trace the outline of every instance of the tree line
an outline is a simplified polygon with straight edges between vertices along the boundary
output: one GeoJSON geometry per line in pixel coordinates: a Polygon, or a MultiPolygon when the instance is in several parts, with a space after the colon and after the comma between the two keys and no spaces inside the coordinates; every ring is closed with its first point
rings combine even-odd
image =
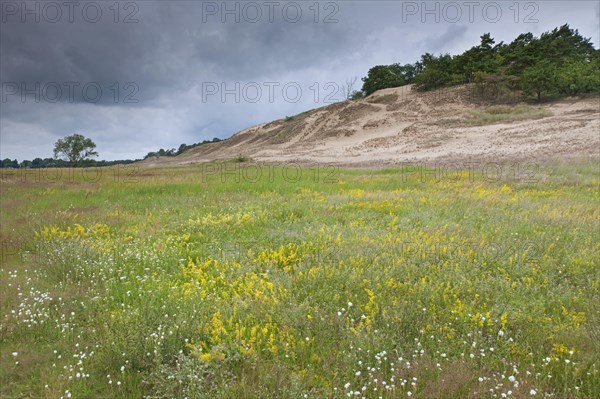
{"type": "Polygon", "coordinates": [[[162,149],[155,152],[150,152],[141,159],[130,159],[109,161],[89,159],[90,156],[97,156],[95,150],[96,144],[90,139],[78,134],[75,134],[58,140],[55,144],[54,151],[54,158],[36,158],[32,160],[24,160],[20,162],[16,159],[12,160],[8,158],[0,160],[0,168],[46,168],[50,167],[57,168],[71,167],[75,166],[80,167],[100,167],[117,165],[122,164],[129,164],[150,158],[165,156],[176,156],[188,150],[204,144],[212,143],[222,141],[218,138],[215,138],[192,144],[181,144],[178,149],[173,148],[168,150],[162,149]]]}
{"type": "Polygon", "coordinates": [[[155,152],[149,152],[143,159],[155,157],[166,156],[175,156],[179,155],[188,150],[205,144],[218,142],[223,140],[215,137],[211,140],[204,140],[201,142],[189,145],[185,144],[181,144],[178,149],[173,148],[168,150],[162,149],[155,152]]]}
{"type": "Polygon", "coordinates": [[[423,54],[419,60],[413,64],[378,65],[370,69],[366,77],[362,78],[363,83],[362,90],[354,93],[354,99],[367,96],[380,89],[402,86],[413,83],[417,90],[425,91],[469,83],[473,83],[480,90],[482,95],[502,98],[518,91],[526,99],[542,100],[574,95],[600,92],[600,50],[595,49],[588,38],[582,36],[566,24],[560,27],[544,33],[537,37],[530,33],[521,34],[509,44],[502,42],[496,44],[490,33],[482,34],[480,43],[458,55],[441,54],[437,56],[430,53],[423,54]]]}

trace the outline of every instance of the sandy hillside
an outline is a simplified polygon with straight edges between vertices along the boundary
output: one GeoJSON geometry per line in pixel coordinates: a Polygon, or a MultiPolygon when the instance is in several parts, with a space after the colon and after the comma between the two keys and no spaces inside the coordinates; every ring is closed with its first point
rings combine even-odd
{"type": "Polygon", "coordinates": [[[381,166],[412,162],[427,163],[446,162],[533,161],[537,160],[600,155],[600,98],[570,99],[539,105],[516,104],[503,106],[485,104],[475,100],[473,87],[464,86],[424,93],[416,92],[409,86],[378,91],[364,100],[338,103],[302,113],[289,120],[279,120],[245,129],[223,142],[199,146],[177,157],[165,157],[143,161],[148,165],[171,163],[179,164],[231,159],[241,154],[260,162],[294,162],[300,164],[325,164],[351,166],[381,166]],[[496,113],[516,106],[525,112],[499,122],[477,119],[478,115],[496,113]]]}

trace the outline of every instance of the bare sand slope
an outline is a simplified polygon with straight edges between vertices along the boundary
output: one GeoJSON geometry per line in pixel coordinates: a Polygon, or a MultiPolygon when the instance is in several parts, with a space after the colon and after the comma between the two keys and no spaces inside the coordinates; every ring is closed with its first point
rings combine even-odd
{"type": "Polygon", "coordinates": [[[231,159],[242,154],[259,162],[342,165],[361,167],[395,165],[402,163],[473,162],[540,161],[538,160],[587,156],[600,157],[600,97],[576,98],[539,105],[515,104],[507,106],[491,106],[474,100],[474,87],[464,86],[424,93],[416,92],[410,86],[381,90],[363,100],[338,103],[299,114],[289,120],[279,120],[245,129],[225,141],[201,146],[175,157],[146,160],[145,164],[182,164],[231,159]],[[497,122],[478,119],[477,115],[495,113],[520,107],[523,113],[497,122]]]}

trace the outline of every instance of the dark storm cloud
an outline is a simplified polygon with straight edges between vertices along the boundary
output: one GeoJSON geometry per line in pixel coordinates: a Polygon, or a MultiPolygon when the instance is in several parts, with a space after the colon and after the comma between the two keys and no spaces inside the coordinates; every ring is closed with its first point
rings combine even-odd
{"type": "MultiPolygon", "coordinates": [[[[72,24],[65,16],[56,23],[45,22],[43,16],[37,24],[32,16],[26,15],[24,24],[22,15],[8,15],[2,26],[2,81],[25,83],[25,88],[32,89],[36,83],[57,83],[67,91],[66,82],[78,82],[81,86],[90,82],[97,83],[104,91],[115,92],[110,87],[116,82],[123,84],[131,81],[141,88],[136,98],[144,101],[152,101],[164,90],[183,90],[193,84],[206,78],[255,79],[292,68],[301,68],[320,63],[325,58],[334,57],[354,39],[339,23],[317,24],[307,15],[295,23],[287,22],[280,14],[271,22],[265,18],[254,23],[246,22],[242,17],[237,24],[234,15],[226,15],[226,23],[222,22],[221,15],[203,15],[203,2],[137,2],[139,9],[135,14],[136,23],[114,23],[114,13],[102,2],[103,18],[94,24],[78,17],[72,24]]],[[[65,93],[60,100],[87,101],[82,95],[82,87],[74,87],[74,100],[65,93]]],[[[107,105],[114,102],[114,95],[100,95],[99,102],[107,105]]],[[[90,87],[89,97],[96,95],[90,87]]],[[[37,2],[30,2],[32,10],[37,2]]]]}
{"type": "Polygon", "coordinates": [[[467,27],[459,25],[452,25],[447,27],[445,31],[438,36],[431,37],[426,40],[425,43],[426,46],[431,49],[430,53],[440,53],[447,52],[449,47],[454,44],[458,41],[464,38],[467,31],[467,27]]]}
{"type": "MultiPolygon", "coordinates": [[[[437,20],[420,7],[424,2],[369,1],[320,2],[317,15],[313,2],[276,2],[271,15],[266,2],[139,1],[118,3],[119,14],[115,14],[114,2],[79,2],[71,22],[65,6],[58,22],[47,21],[54,16],[49,8],[43,16],[43,7],[64,2],[39,2],[3,1],[0,28],[0,76],[3,96],[0,113],[0,157],[27,158],[51,156],[53,143],[64,135],[79,132],[94,138],[102,159],[142,157],[148,151],[220,137],[224,138],[245,127],[323,105],[333,83],[340,85],[349,77],[363,77],[374,64],[415,62],[424,53],[457,53],[477,44],[482,33],[489,32],[499,41],[509,41],[526,30],[537,34],[568,22],[598,44],[598,7],[596,2],[538,2],[537,22],[525,23],[526,9],[520,10],[518,21],[508,8],[513,2],[503,3],[502,17],[495,22],[482,12],[491,2],[481,2],[470,20],[462,2],[456,2],[463,8],[461,18],[449,22],[444,14],[437,20]],[[263,91],[255,103],[236,89],[258,85],[263,91]],[[292,83],[301,88],[302,92],[298,99],[287,99],[281,88],[292,83]],[[276,83],[275,98],[270,100],[266,83],[276,83]],[[92,23],[95,8],[102,8],[102,17],[92,23]],[[218,87],[219,93],[207,96],[206,86],[218,87]],[[221,88],[238,91],[237,95],[222,96],[221,88]],[[263,15],[254,21],[256,4],[263,15]],[[225,8],[238,11],[239,23],[234,14],[225,12],[225,8]],[[40,7],[39,22],[34,21],[36,7],[40,7]],[[303,15],[295,22],[297,7],[303,15]],[[18,92],[23,88],[31,92],[25,96],[18,92]],[[62,90],[61,97],[56,95],[57,86],[62,90]],[[23,9],[35,12],[23,16],[23,9]],[[87,19],[81,12],[88,7],[87,19]]],[[[449,3],[428,2],[428,6],[443,12],[449,3]]]]}

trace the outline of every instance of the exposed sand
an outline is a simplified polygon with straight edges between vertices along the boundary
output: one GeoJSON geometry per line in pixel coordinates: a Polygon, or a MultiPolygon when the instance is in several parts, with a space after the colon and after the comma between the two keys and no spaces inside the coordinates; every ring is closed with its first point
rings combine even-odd
{"type": "Polygon", "coordinates": [[[200,146],[176,157],[165,157],[143,161],[147,165],[182,164],[231,159],[242,154],[258,162],[337,165],[361,167],[395,165],[405,163],[534,161],[586,156],[600,157],[600,97],[578,98],[531,106],[548,110],[551,116],[482,126],[472,126],[465,122],[473,110],[481,110],[488,106],[474,101],[471,95],[473,89],[465,86],[435,92],[417,93],[409,86],[378,91],[365,100],[337,103],[298,115],[291,121],[279,120],[245,129],[222,142],[200,146]]]}

